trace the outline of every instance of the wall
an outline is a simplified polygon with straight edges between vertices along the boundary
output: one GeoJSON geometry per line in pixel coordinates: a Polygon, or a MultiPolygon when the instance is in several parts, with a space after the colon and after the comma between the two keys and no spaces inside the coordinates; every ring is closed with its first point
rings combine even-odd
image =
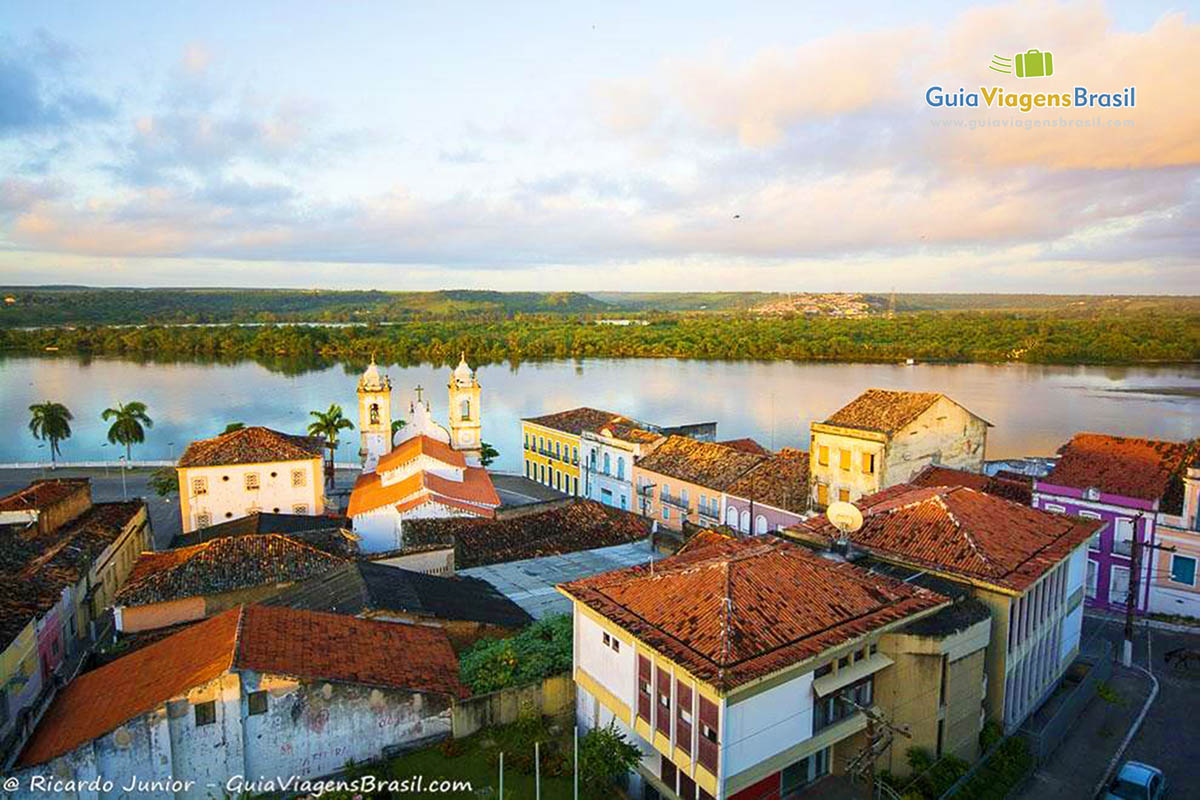
{"type": "Polygon", "coordinates": [[[442,549],[425,550],[417,552],[399,554],[377,559],[376,562],[428,574],[449,576],[455,574],[454,551],[452,545],[442,549]]]}
{"type": "Polygon", "coordinates": [[[846,500],[853,502],[882,488],[882,474],[888,437],[881,433],[842,428],[814,422],[811,427],[809,462],[810,470],[810,502],[814,510],[823,510],[827,505],[821,503],[821,493],[817,486],[824,486],[827,503],[838,501],[843,491],[847,493],[846,500]],[[864,455],[875,455],[874,471],[864,472],[863,461],[864,455]],[[843,450],[851,452],[849,469],[841,469],[841,454],[843,450]],[[826,463],[821,462],[827,447],[826,463]]]}
{"type": "Polygon", "coordinates": [[[523,449],[523,474],[535,481],[567,493],[582,496],[584,489],[580,474],[579,462],[582,458],[580,437],[548,428],[526,421],[522,421],[523,449]],[[561,482],[564,477],[570,482],[565,488],[561,482]],[[555,472],[560,475],[558,485],[554,481],[555,472]],[[559,447],[556,455],[555,444],[559,447]],[[546,472],[542,480],[542,470],[546,472]]]}
{"type": "Polygon", "coordinates": [[[796,524],[803,519],[802,515],[779,509],[757,502],[752,504],[749,500],[725,494],[724,503],[725,524],[743,532],[764,532],[780,530],[796,524]],[[731,510],[736,516],[736,525],[730,514],[731,510]],[[766,529],[760,530],[764,524],[766,529]]]}
{"type": "Polygon", "coordinates": [[[723,519],[723,493],[713,489],[654,472],[635,465],[633,477],[635,491],[633,511],[655,521],[661,526],[681,531],[685,514],[688,521],[706,527],[720,525],[723,519]],[[637,488],[648,483],[655,484],[649,493],[640,493],[637,488]],[[701,514],[699,508],[701,495],[705,498],[709,510],[701,514]],[[664,487],[668,490],[670,499],[664,502],[662,498],[664,487]],[[714,501],[717,506],[713,514],[714,501]],[[662,514],[665,509],[667,517],[662,514]]]}
{"type": "Polygon", "coordinates": [[[1154,563],[1149,608],[1154,613],[1181,615],[1200,618],[1200,467],[1192,467],[1187,470],[1184,486],[1184,500],[1180,515],[1159,512],[1157,529],[1158,543],[1175,547],[1177,556],[1196,560],[1192,584],[1172,579],[1172,552],[1158,550],[1150,560],[1154,563]]]}
{"type": "Polygon", "coordinates": [[[744,700],[726,705],[723,739],[730,744],[723,750],[722,770],[725,775],[735,775],[758,764],[776,754],[811,738],[813,723],[813,672],[807,672],[744,700]]]}
{"type": "Polygon", "coordinates": [[[943,397],[909,424],[895,434],[888,444],[881,489],[909,480],[926,467],[933,464],[980,473],[986,456],[987,424],[948,399],[943,397]]]}
{"type": "Polygon", "coordinates": [[[211,595],[189,597],[171,601],[135,606],[122,606],[115,609],[118,630],[125,632],[146,631],[209,617],[244,603],[255,603],[274,596],[292,584],[288,581],[249,587],[233,591],[211,595]]]}
{"type": "Polygon", "coordinates": [[[302,505],[308,515],[319,515],[325,512],[322,458],[283,462],[179,468],[182,527],[184,534],[203,526],[198,523],[201,513],[211,514],[211,524],[247,516],[254,511],[297,513],[296,508],[302,505]],[[245,475],[254,473],[259,477],[259,489],[245,489],[245,475]],[[207,491],[201,495],[194,492],[193,479],[206,478],[207,491]],[[293,470],[303,470],[305,477],[303,486],[292,486],[293,470]]]}
{"type": "Polygon", "coordinates": [[[483,728],[512,723],[526,715],[536,713],[542,716],[570,718],[576,704],[575,683],[569,674],[549,677],[540,683],[510,688],[472,697],[454,704],[452,712],[454,738],[464,738],[483,728]]]}

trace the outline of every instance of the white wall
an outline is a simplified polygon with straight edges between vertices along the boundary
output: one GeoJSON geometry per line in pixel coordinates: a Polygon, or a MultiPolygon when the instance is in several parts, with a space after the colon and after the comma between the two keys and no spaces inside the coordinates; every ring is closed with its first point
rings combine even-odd
{"type": "Polygon", "coordinates": [[[1061,663],[1059,668],[1066,668],[1066,662],[1070,654],[1080,643],[1084,604],[1080,603],[1077,607],[1064,618],[1061,636],[1061,641],[1059,657],[1061,663]]]}
{"type": "Polygon", "coordinates": [[[256,464],[186,468],[182,470],[181,492],[187,495],[187,518],[182,520],[184,533],[199,528],[198,519],[206,511],[211,516],[211,525],[246,516],[256,510],[266,512],[297,513],[296,506],[303,506],[308,515],[318,515],[324,512],[323,478],[320,459],[256,464]],[[257,474],[259,482],[259,489],[246,489],[246,474],[257,474]],[[292,470],[303,470],[305,477],[303,486],[293,486],[292,470]],[[194,480],[204,477],[207,490],[202,494],[194,493],[194,480]]]}
{"type": "Polygon", "coordinates": [[[1068,573],[1066,591],[1066,595],[1069,599],[1073,593],[1085,587],[1087,564],[1087,547],[1085,543],[1073,552],[1068,563],[1068,573]]]}
{"type": "Polygon", "coordinates": [[[811,737],[813,721],[812,696],[812,673],[810,672],[746,700],[730,705],[726,704],[721,737],[723,742],[724,772],[726,776],[734,775],[770,757],[811,737]]]}
{"type": "Polygon", "coordinates": [[[605,630],[590,618],[577,611],[574,618],[576,647],[575,663],[594,679],[631,709],[635,711],[636,655],[632,641],[618,637],[619,653],[603,643],[605,630]]]}

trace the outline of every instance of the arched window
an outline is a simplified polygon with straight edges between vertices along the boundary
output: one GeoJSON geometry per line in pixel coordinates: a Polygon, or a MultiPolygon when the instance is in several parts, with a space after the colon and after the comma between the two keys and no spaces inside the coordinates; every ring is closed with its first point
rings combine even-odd
{"type": "Polygon", "coordinates": [[[766,517],[760,514],[756,516],[755,525],[755,530],[757,534],[763,534],[767,533],[768,525],[766,517]]]}
{"type": "Polygon", "coordinates": [[[750,529],[750,514],[748,510],[742,510],[740,517],[740,523],[739,530],[744,533],[749,533],[750,529]]]}
{"type": "Polygon", "coordinates": [[[606,452],[603,458],[603,473],[607,475],[611,473],[611,458],[610,454],[606,452]]]}
{"type": "Polygon", "coordinates": [[[460,418],[464,420],[469,420],[471,417],[470,406],[470,402],[469,398],[465,398],[461,401],[460,410],[460,418]]]}
{"type": "Polygon", "coordinates": [[[617,460],[617,478],[623,480],[625,476],[625,464],[623,456],[619,456],[617,460]]]}
{"type": "Polygon", "coordinates": [[[731,506],[727,508],[726,523],[730,527],[736,529],[738,522],[738,510],[731,506]]]}
{"type": "Polygon", "coordinates": [[[380,418],[379,407],[377,403],[372,403],[369,408],[369,416],[370,424],[377,425],[380,423],[380,418]]]}

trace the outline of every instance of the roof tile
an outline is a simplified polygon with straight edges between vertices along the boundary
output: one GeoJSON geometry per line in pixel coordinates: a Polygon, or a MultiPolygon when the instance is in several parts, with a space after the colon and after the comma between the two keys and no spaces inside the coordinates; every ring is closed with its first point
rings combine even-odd
{"type": "Polygon", "coordinates": [[[208,439],[197,440],[190,443],[179,460],[178,466],[187,468],[238,464],[265,463],[306,460],[322,457],[324,452],[324,440],[319,437],[291,435],[263,427],[253,426],[243,428],[208,439]]]}

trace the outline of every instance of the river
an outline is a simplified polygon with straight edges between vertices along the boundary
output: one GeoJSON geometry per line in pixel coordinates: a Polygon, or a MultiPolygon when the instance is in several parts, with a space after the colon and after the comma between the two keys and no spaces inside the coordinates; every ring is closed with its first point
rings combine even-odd
{"type": "MultiPolygon", "coordinates": [[[[495,468],[521,470],[520,418],[583,405],[605,408],[661,425],[716,420],[719,438],[753,437],[769,447],[807,447],[809,422],[822,419],[868,387],[942,391],[993,424],[988,441],[989,459],[1050,454],[1076,431],[1086,430],[1179,440],[1200,436],[1200,365],[1125,367],[1011,365],[903,365],[626,359],[541,362],[481,367],[477,373],[483,388],[483,434],[501,453],[495,468]]],[[[340,403],[355,422],[355,387],[361,365],[339,365],[289,375],[258,364],[144,363],[112,359],[81,360],[67,357],[0,357],[0,414],[10,434],[0,439],[0,463],[49,460],[47,446],[28,432],[28,405],[46,400],[64,402],[74,414],[73,436],[61,445],[63,461],[115,459],[121,450],[106,442],[102,410],[119,402],[144,401],[154,422],[143,445],[134,446],[133,459],[175,459],[190,440],[218,434],[229,421],[263,425],[291,432],[303,432],[310,410],[340,403]]],[[[424,386],[436,417],[445,421],[448,368],[386,366],[394,387],[393,407],[406,405],[416,385],[424,386]]],[[[338,453],[339,462],[357,458],[357,431],[349,431],[338,453]]]]}

